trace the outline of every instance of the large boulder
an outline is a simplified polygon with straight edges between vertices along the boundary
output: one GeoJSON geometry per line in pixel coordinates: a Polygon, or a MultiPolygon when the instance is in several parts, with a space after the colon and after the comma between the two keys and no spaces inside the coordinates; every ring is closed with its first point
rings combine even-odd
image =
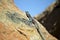
{"type": "Polygon", "coordinates": [[[37,24],[36,24],[33,23],[33,22],[29,21],[29,17],[28,19],[29,15],[27,18],[27,16],[25,12],[23,12],[17,8],[13,2],[13,0],[0,0],[0,40],[57,40],[55,37],[48,33],[46,29],[42,26],[43,25],[38,22],[38,21],[34,19],[33,21],[35,21],[37,24]],[[38,23],[37,29],[36,26],[38,23]],[[39,27],[39,28],[38,29],[38,27],[39,27]]]}

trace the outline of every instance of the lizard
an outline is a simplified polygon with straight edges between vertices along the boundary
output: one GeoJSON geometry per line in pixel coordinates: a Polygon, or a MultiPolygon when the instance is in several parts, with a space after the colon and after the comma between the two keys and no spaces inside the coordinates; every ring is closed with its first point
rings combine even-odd
{"type": "Polygon", "coordinates": [[[45,38],[44,38],[42,33],[39,28],[38,24],[34,18],[30,15],[28,11],[25,11],[26,15],[29,19],[35,26],[35,27],[37,30],[42,39],[43,40],[45,40],[45,38]]]}

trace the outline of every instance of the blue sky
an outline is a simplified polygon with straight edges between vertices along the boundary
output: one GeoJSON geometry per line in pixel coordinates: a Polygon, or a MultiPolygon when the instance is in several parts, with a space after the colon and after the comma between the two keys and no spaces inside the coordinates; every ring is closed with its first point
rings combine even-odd
{"type": "Polygon", "coordinates": [[[55,1],[56,0],[14,0],[16,6],[23,11],[30,11],[28,12],[32,15],[30,16],[34,16],[38,14],[43,12],[47,7],[55,1]]]}

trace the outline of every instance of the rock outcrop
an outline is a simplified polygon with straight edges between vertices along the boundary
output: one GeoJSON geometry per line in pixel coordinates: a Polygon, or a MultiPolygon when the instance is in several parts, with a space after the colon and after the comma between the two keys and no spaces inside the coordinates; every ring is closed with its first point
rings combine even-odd
{"type": "Polygon", "coordinates": [[[51,5],[42,13],[34,17],[36,19],[47,29],[49,33],[56,37],[60,40],[60,30],[59,32],[60,28],[60,0],[58,0],[51,5]]]}
{"type": "Polygon", "coordinates": [[[53,36],[46,31],[46,29],[43,27],[43,25],[41,24],[36,20],[35,19],[31,19],[36,22],[35,23],[31,21],[31,20],[29,20],[29,16],[28,16],[29,14],[27,16],[25,12],[23,12],[20,10],[14,5],[13,0],[0,0],[0,40],[58,40],[53,36]],[[36,24],[35,24],[36,23],[36,24]]]}

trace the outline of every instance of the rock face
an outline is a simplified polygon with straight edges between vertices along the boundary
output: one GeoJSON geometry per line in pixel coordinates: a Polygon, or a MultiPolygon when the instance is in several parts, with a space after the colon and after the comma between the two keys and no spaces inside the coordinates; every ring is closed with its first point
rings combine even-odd
{"type": "Polygon", "coordinates": [[[24,13],[26,12],[23,12],[16,7],[13,2],[13,0],[0,0],[0,40],[57,40],[57,39],[47,32],[45,28],[41,25],[43,24],[40,24],[37,20],[33,19],[35,20],[31,19],[37,23],[38,24],[36,24],[29,20],[29,16],[24,13]],[[37,25],[38,25],[38,26],[37,27],[37,25]]]}
{"type": "Polygon", "coordinates": [[[46,9],[42,14],[35,16],[36,19],[43,25],[44,25],[44,26],[48,31],[50,33],[54,36],[58,38],[60,40],[60,30],[59,32],[60,28],[60,0],[58,0],[55,2],[46,9]]]}

